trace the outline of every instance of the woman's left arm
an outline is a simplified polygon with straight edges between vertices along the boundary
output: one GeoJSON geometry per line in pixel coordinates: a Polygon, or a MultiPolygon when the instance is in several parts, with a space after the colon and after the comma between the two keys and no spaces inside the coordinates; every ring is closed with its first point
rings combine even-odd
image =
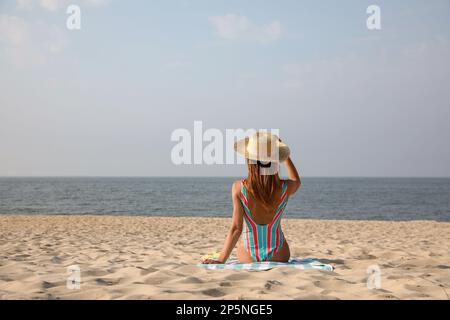
{"type": "Polygon", "coordinates": [[[217,260],[209,259],[202,262],[206,264],[217,263],[225,263],[230,255],[236,244],[242,232],[243,224],[243,209],[240,202],[240,181],[236,181],[233,185],[232,190],[233,212],[232,223],[225,240],[223,248],[218,259],[217,260]]]}

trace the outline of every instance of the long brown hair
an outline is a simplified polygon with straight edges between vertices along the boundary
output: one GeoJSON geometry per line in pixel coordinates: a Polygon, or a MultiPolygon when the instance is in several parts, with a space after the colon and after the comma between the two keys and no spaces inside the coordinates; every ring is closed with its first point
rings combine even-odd
{"type": "Polygon", "coordinates": [[[264,207],[268,208],[272,207],[276,204],[277,200],[275,196],[276,192],[280,186],[280,179],[278,173],[272,175],[260,174],[261,167],[259,163],[251,163],[249,160],[248,167],[247,190],[258,200],[262,203],[264,207]]]}

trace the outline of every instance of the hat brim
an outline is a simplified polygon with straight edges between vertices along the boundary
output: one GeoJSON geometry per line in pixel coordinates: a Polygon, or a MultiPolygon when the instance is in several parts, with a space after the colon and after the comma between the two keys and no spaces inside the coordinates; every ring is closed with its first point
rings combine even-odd
{"type": "Polygon", "coordinates": [[[234,149],[237,153],[241,155],[246,159],[257,161],[270,162],[282,162],[288,159],[290,155],[290,150],[288,146],[282,142],[278,142],[278,157],[270,156],[263,156],[256,154],[249,153],[247,150],[247,146],[249,141],[248,137],[244,138],[234,143],[234,149]]]}

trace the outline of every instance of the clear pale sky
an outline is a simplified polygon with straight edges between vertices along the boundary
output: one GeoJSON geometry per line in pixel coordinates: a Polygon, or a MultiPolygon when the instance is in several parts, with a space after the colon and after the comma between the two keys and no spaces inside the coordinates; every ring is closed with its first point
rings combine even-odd
{"type": "Polygon", "coordinates": [[[172,164],[170,134],[177,128],[193,129],[193,120],[202,120],[204,128],[278,128],[284,142],[290,145],[293,159],[303,176],[450,176],[450,2],[446,0],[420,1],[306,1],[162,0],[158,1],[80,0],[0,0],[0,176],[181,176],[186,175],[231,176],[245,174],[245,166],[176,166],[172,164]],[[69,3],[78,3],[81,9],[81,30],[70,31],[66,27],[66,9],[69,3]],[[366,8],[372,4],[380,5],[382,30],[370,31],[366,28],[366,8]]]}

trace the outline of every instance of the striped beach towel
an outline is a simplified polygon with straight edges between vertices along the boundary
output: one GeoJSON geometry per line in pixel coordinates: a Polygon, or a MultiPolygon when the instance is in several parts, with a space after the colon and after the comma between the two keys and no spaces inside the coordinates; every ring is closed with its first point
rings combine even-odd
{"type": "Polygon", "coordinates": [[[264,271],[279,267],[286,267],[304,270],[316,269],[317,270],[333,271],[334,269],[333,265],[321,263],[320,261],[313,259],[298,259],[294,258],[285,263],[268,261],[261,262],[257,262],[241,264],[236,260],[231,260],[224,264],[198,264],[198,267],[211,270],[221,270],[225,269],[230,270],[239,270],[260,271],[264,271]]]}

